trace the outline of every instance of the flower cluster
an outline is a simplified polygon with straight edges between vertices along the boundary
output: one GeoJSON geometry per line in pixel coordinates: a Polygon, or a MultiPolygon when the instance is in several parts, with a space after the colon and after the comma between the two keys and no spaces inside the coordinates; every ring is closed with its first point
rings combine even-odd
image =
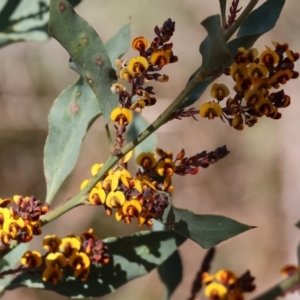
{"type": "Polygon", "coordinates": [[[97,239],[94,234],[93,229],[90,230],[81,234],[81,236],[69,235],[62,239],[54,235],[45,236],[43,240],[43,247],[47,252],[43,255],[37,251],[28,251],[24,253],[21,259],[21,264],[28,269],[29,272],[42,272],[42,280],[55,284],[62,279],[65,271],[72,271],[74,276],[84,282],[88,277],[90,270],[92,264],[96,265],[108,263],[109,259],[107,252],[108,247],[103,242],[101,239],[97,239]]]}
{"type": "MultiPolygon", "coordinates": [[[[118,221],[123,220],[127,224],[131,223],[131,219],[137,217],[139,226],[145,224],[152,227],[151,219],[162,213],[164,209],[168,206],[168,198],[165,192],[170,193],[175,189],[171,183],[171,178],[173,174],[183,175],[190,174],[196,174],[199,167],[205,168],[224,157],[229,153],[226,147],[224,146],[210,152],[204,151],[191,157],[185,157],[185,153],[183,149],[178,153],[175,159],[173,159],[173,154],[158,148],[156,155],[152,152],[142,153],[136,158],[137,165],[141,167],[133,178],[123,164],[118,165],[107,173],[104,178],[95,185],[89,193],[87,197],[88,201],[93,205],[104,205],[107,216],[112,216],[113,209],[116,209],[115,216],[118,221]]],[[[93,177],[103,166],[103,164],[94,164],[91,170],[93,177]]],[[[84,180],[81,185],[81,190],[86,186],[89,180],[84,180]]],[[[129,155],[125,159],[126,163],[129,157],[129,155]]]]}
{"type": "Polygon", "coordinates": [[[255,285],[253,283],[255,278],[251,276],[249,271],[245,272],[242,276],[238,278],[233,272],[225,270],[221,270],[214,274],[210,274],[207,272],[202,273],[202,284],[206,285],[204,291],[205,295],[208,299],[215,300],[243,300],[244,298],[243,293],[247,292],[251,292],[255,289],[255,285]]]}
{"type": "Polygon", "coordinates": [[[0,250],[3,250],[9,247],[10,243],[10,240],[16,240],[23,243],[29,242],[32,239],[33,235],[37,235],[41,234],[41,225],[39,220],[40,216],[48,212],[48,206],[42,205],[41,201],[36,199],[34,196],[28,197],[24,197],[17,195],[13,196],[13,200],[9,198],[5,199],[0,199],[0,250]],[[13,207],[14,203],[17,207],[13,207]],[[11,205],[9,209],[7,205],[11,205]]]}
{"type": "Polygon", "coordinates": [[[257,122],[259,117],[266,116],[273,119],[277,119],[281,118],[281,114],[277,109],[287,107],[290,103],[290,97],[286,95],[283,89],[272,93],[270,89],[277,89],[291,79],[295,79],[299,76],[298,72],[294,71],[294,62],[299,59],[299,54],[290,50],[287,44],[283,44],[273,43],[275,48],[273,51],[269,47],[259,55],[257,48],[251,48],[247,50],[244,48],[239,48],[237,54],[234,58],[234,63],[229,70],[226,71],[227,75],[231,75],[235,83],[233,89],[236,93],[234,97],[228,97],[230,93],[226,85],[215,83],[212,87],[210,94],[214,101],[204,103],[200,109],[200,116],[210,119],[219,116],[222,120],[226,119],[232,127],[238,130],[243,130],[245,124],[250,127],[254,126],[257,122]],[[227,96],[225,107],[222,108],[220,104],[227,96]]]}
{"type": "Polygon", "coordinates": [[[280,271],[281,274],[285,277],[289,277],[294,275],[299,272],[299,270],[298,266],[294,265],[285,265],[280,271]]]}
{"type": "Polygon", "coordinates": [[[128,61],[117,60],[116,65],[120,71],[119,78],[130,84],[130,92],[127,91],[126,86],[119,82],[112,85],[111,92],[119,94],[119,102],[122,106],[113,110],[110,117],[112,121],[118,123],[115,126],[117,132],[116,149],[121,149],[124,140],[122,135],[126,132],[126,127],[132,118],[131,111],[139,113],[147,106],[151,106],[155,104],[157,100],[153,96],[155,93],[152,86],[144,87],[144,83],[153,80],[161,82],[167,82],[169,77],[158,72],[166,65],[177,61],[179,59],[172,53],[173,44],[168,42],[173,34],[175,29],[175,22],[168,18],[160,29],[157,25],[154,30],[156,36],[151,43],[143,37],[138,37],[133,40],[132,47],[139,52],[139,56],[132,58],[128,61]]]}

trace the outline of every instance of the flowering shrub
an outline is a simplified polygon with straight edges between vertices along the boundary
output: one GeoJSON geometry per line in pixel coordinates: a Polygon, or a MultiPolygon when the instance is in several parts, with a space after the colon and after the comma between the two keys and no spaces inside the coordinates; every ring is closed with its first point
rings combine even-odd
{"type": "MultiPolygon", "coordinates": [[[[54,103],[49,114],[49,132],[45,147],[44,167],[47,189],[45,201],[40,201],[33,196],[27,197],[16,195],[0,200],[0,277],[8,280],[3,283],[3,291],[24,287],[49,289],[70,298],[99,297],[112,292],[132,279],[142,276],[157,268],[161,279],[166,286],[168,300],[181,280],[181,262],[178,247],[189,238],[204,248],[209,248],[192,285],[190,300],[195,300],[202,289],[206,299],[219,300],[242,300],[256,288],[255,278],[248,269],[238,277],[233,270],[222,269],[212,274],[211,265],[215,252],[215,246],[224,241],[255,227],[244,224],[222,215],[195,214],[191,211],[175,207],[172,203],[172,193],[176,191],[175,176],[198,175],[199,170],[206,168],[224,158],[230,153],[226,145],[218,145],[214,151],[201,150],[197,153],[187,155],[188,149],[162,149],[157,147],[151,138],[158,129],[166,123],[187,118],[198,120],[199,115],[210,120],[219,118],[241,132],[245,125],[252,128],[264,116],[278,121],[281,117],[281,109],[291,105],[287,82],[300,76],[295,66],[300,56],[285,41],[273,42],[273,46],[260,51],[253,46],[258,38],[275,26],[285,0],[268,0],[256,8],[257,0],[251,0],[245,8],[240,7],[238,0],[232,2],[226,19],[226,0],[220,0],[221,15],[210,16],[201,23],[207,31],[207,36],[200,45],[202,63],[189,79],[176,99],[150,125],[142,116],[147,115],[147,107],[157,105],[160,96],[154,87],[154,83],[168,85],[169,75],[164,73],[164,67],[170,64],[174,71],[178,60],[172,38],[175,33],[175,21],[169,18],[160,26],[154,24],[154,37],[142,37],[143,31],[131,41],[131,47],[137,53],[131,58],[123,57],[130,44],[128,23],[105,45],[92,27],[73,10],[80,1],[50,0],[49,7],[41,5],[40,15],[50,10],[48,24],[48,34],[56,39],[66,50],[70,56],[69,65],[80,75],[75,83],[62,92],[54,103]],[[101,206],[107,216],[119,221],[118,226],[130,224],[135,218],[138,225],[148,229],[126,237],[100,239],[96,237],[97,228],[91,228],[80,235],[70,233],[62,239],[55,233],[43,237],[42,246],[46,252],[28,250],[27,246],[34,236],[42,234],[42,227],[74,208],[81,206],[101,206]],[[83,179],[76,195],[55,208],[52,203],[63,182],[73,169],[78,158],[82,141],[91,124],[99,117],[103,118],[110,155],[105,163],[96,162],[92,165],[90,179],[83,179]],[[210,89],[211,101],[201,103],[200,109],[191,106],[200,99],[206,88],[210,89]],[[232,77],[232,90],[222,82],[222,74],[232,77]],[[160,223],[163,229],[158,231],[153,225],[160,223]],[[19,249],[16,256],[8,256],[19,249]]],[[[299,289],[299,266],[288,265],[281,270],[287,279],[254,299],[271,299],[299,289]]],[[[9,19],[16,3],[8,2],[2,11],[9,19]]],[[[16,40],[5,31],[2,46],[16,40]]],[[[27,40],[25,32],[20,40],[27,40]]],[[[36,16],[29,11],[28,18],[36,16]]]]}

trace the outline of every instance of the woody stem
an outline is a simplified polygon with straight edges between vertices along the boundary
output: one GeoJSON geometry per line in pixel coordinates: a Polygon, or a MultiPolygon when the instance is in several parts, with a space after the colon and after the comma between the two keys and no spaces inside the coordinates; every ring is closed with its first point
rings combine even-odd
{"type": "Polygon", "coordinates": [[[300,274],[298,273],[294,275],[293,275],[282,281],[277,284],[265,292],[258,296],[252,299],[253,300],[265,300],[274,299],[278,297],[283,295],[286,292],[293,289],[295,286],[300,285],[300,274]]]}

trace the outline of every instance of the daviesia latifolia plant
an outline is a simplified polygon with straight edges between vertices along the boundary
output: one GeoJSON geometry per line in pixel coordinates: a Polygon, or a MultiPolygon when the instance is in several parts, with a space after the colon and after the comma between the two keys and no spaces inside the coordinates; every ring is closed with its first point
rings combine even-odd
{"type": "MultiPolygon", "coordinates": [[[[222,145],[211,151],[201,150],[197,153],[189,153],[189,149],[163,149],[156,145],[154,134],[164,124],[188,118],[213,120],[218,119],[229,125],[228,130],[243,130],[259,125],[260,118],[269,118],[269,122],[278,122],[284,109],[290,105],[291,99],[288,93],[288,83],[300,75],[294,68],[300,54],[289,47],[287,41],[265,41],[266,47],[260,50],[255,47],[255,41],[274,27],[284,6],[285,0],[268,0],[257,6],[258,0],[251,0],[243,9],[236,0],[226,4],[226,0],[220,0],[220,15],[209,16],[202,23],[208,34],[199,46],[203,62],[190,77],[177,98],[149,125],[145,118],[148,107],[156,105],[160,97],[152,84],[157,81],[162,87],[168,85],[169,74],[165,74],[165,66],[171,64],[169,70],[176,71],[176,62],[181,59],[176,54],[176,46],[171,42],[176,29],[175,22],[171,17],[161,24],[154,24],[153,36],[143,36],[143,31],[131,40],[128,23],[105,45],[92,27],[75,12],[74,7],[81,1],[52,0],[48,3],[40,0],[37,13],[28,10],[28,20],[40,16],[38,26],[15,33],[12,24],[17,22],[12,12],[18,12],[19,2],[6,1],[1,13],[7,14],[2,26],[1,46],[18,41],[32,39],[32,35],[27,36],[26,31],[41,31],[48,23],[48,34],[57,40],[70,55],[69,66],[79,74],[78,79],[57,97],[49,114],[49,132],[44,151],[44,167],[47,189],[45,201],[38,200],[34,195],[14,195],[0,200],[0,236],[2,292],[20,287],[47,289],[72,298],[98,297],[112,292],[132,279],[145,275],[156,267],[166,290],[165,298],[169,299],[182,278],[181,262],[178,247],[189,238],[204,248],[209,248],[199,271],[195,276],[188,299],[196,299],[202,290],[206,299],[243,300],[246,294],[254,291],[256,286],[255,275],[248,270],[241,274],[235,274],[233,270],[222,269],[213,274],[210,270],[216,245],[254,227],[220,215],[199,215],[172,205],[172,195],[177,189],[172,180],[175,176],[197,176],[199,169],[208,167],[229,154],[227,147],[222,145]],[[106,216],[114,219],[121,226],[129,226],[133,221],[145,229],[131,236],[99,239],[96,234],[97,228],[91,228],[80,234],[72,233],[62,237],[55,233],[42,236],[42,251],[28,250],[28,243],[37,235],[43,235],[43,226],[76,207],[86,205],[93,206],[95,210],[103,210],[106,216]],[[82,141],[90,127],[97,118],[103,118],[110,154],[106,162],[96,162],[91,167],[89,179],[83,178],[77,194],[60,205],[53,207],[52,202],[63,182],[73,169],[78,158],[82,141]],[[210,90],[211,99],[202,100],[201,96],[206,89],[210,90]],[[131,46],[136,54],[129,58],[124,55],[131,46]],[[226,86],[222,81],[223,76],[229,76],[232,84],[226,86]],[[158,222],[163,225],[162,230],[151,230],[158,222]]],[[[281,270],[288,278],[254,299],[274,299],[296,290],[300,283],[298,266],[288,265],[281,270]]]]}

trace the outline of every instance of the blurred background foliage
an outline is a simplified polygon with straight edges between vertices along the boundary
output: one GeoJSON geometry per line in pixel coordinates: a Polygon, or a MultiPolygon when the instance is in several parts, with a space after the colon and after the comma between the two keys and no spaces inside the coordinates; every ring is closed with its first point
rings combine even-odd
{"type": "MultiPolygon", "coordinates": [[[[228,157],[207,169],[201,169],[196,176],[174,177],[175,190],[173,194],[174,205],[200,213],[222,214],[247,224],[256,225],[258,229],[247,232],[219,245],[212,272],[221,268],[230,269],[239,275],[249,268],[256,278],[257,294],[281,279],[279,269],[287,263],[296,263],[296,246],[299,240],[299,230],[293,225],[299,220],[300,172],[299,154],[300,144],[300,119],[298,114],[300,110],[298,80],[290,81],[285,91],[292,99],[291,106],[284,110],[282,120],[261,119],[255,127],[239,132],[229,127],[220,120],[208,121],[208,119],[173,121],[161,128],[157,134],[159,147],[178,153],[184,147],[188,156],[204,150],[212,150],[219,146],[226,144],[231,153],[228,157]]],[[[77,74],[69,68],[67,53],[54,39],[41,43],[36,42],[16,43],[0,49],[0,196],[4,198],[15,194],[34,195],[43,201],[46,191],[43,170],[43,149],[47,133],[47,115],[54,100],[62,90],[75,81],[77,74]]],[[[174,54],[179,57],[178,63],[167,66],[164,70],[170,77],[170,82],[156,85],[158,103],[144,111],[144,116],[151,122],[172,101],[185,85],[189,77],[201,63],[198,48],[206,33],[199,23],[208,16],[219,12],[219,1],[175,0],[130,0],[120,1],[84,0],[75,10],[92,25],[105,43],[131,18],[132,38],[142,35],[151,40],[155,24],[160,26],[169,17],[176,21],[176,30],[172,40],[174,44],[174,54]]],[[[79,207],[43,228],[43,235],[56,233],[62,236],[68,233],[79,233],[93,226],[99,237],[122,236],[144,229],[132,224],[128,226],[105,216],[103,209],[94,207],[79,207]]],[[[78,192],[81,181],[89,177],[92,163],[106,161],[109,154],[102,120],[96,120],[85,139],[77,165],[57,195],[53,208],[78,192]]],[[[260,51],[272,41],[289,43],[291,49],[299,52],[300,42],[298,37],[300,25],[298,0],[288,0],[275,29],[258,40],[255,45],[260,51]]],[[[163,299],[163,288],[156,271],[147,276],[133,281],[102,299],[163,299]]],[[[206,252],[192,241],[187,241],[180,249],[184,266],[183,281],[173,295],[173,299],[187,299],[194,277],[206,252]]],[[[22,289],[5,293],[3,299],[39,299],[66,299],[51,292],[22,289]]],[[[215,82],[226,83],[232,88],[233,84],[230,78],[223,76],[215,82]]],[[[31,248],[40,249],[41,236],[32,242],[31,248]]],[[[201,102],[210,100],[209,91],[203,95],[201,102]]],[[[124,58],[136,56],[136,52],[130,50],[124,58]]],[[[298,299],[299,295],[290,295],[285,299],[298,299]]],[[[240,3],[244,8],[248,1],[244,0],[240,3]]]]}

